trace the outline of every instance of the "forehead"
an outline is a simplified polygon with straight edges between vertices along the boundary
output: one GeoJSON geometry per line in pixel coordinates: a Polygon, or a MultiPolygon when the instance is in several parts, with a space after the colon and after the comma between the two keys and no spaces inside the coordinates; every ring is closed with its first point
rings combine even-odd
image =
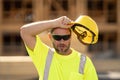
{"type": "Polygon", "coordinates": [[[55,28],[54,30],[53,28],[52,34],[60,34],[58,35],[70,34],[70,30],[66,28],[55,28]]]}

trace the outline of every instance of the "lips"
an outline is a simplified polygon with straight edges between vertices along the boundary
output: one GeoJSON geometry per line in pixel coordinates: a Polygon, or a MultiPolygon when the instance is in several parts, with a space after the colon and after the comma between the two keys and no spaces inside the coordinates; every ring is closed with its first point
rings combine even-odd
{"type": "Polygon", "coordinates": [[[59,44],[58,47],[60,51],[64,51],[66,49],[66,45],[64,44],[59,44]]]}
{"type": "Polygon", "coordinates": [[[67,45],[62,44],[59,45],[60,48],[63,48],[67,45]]]}

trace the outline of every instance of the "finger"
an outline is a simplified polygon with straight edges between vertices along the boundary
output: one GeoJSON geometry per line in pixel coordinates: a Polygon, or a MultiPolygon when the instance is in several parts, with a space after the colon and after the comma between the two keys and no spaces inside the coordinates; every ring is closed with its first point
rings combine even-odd
{"type": "Polygon", "coordinates": [[[74,25],[75,23],[74,22],[70,22],[70,23],[67,24],[69,25],[74,25]]]}
{"type": "Polygon", "coordinates": [[[71,24],[72,20],[70,20],[70,19],[66,17],[66,19],[64,19],[63,24],[66,25],[72,25],[72,22],[71,24]]]}

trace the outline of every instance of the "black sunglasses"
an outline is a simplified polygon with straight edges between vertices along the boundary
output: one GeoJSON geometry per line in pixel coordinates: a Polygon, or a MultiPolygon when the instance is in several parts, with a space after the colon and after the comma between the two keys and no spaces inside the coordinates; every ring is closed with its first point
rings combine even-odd
{"type": "Polygon", "coordinates": [[[60,41],[61,39],[66,40],[70,39],[71,35],[52,35],[52,36],[55,40],[60,41]]]}

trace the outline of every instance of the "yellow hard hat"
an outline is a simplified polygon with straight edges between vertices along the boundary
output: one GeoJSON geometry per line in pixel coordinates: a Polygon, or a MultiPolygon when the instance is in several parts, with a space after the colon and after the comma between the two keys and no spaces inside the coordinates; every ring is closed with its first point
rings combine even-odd
{"type": "Polygon", "coordinates": [[[90,17],[86,15],[82,15],[78,17],[75,21],[73,27],[72,25],[73,31],[74,32],[77,34],[79,40],[86,44],[95,44],[98,40],[98,27],[95,21],[90,17]]]}

